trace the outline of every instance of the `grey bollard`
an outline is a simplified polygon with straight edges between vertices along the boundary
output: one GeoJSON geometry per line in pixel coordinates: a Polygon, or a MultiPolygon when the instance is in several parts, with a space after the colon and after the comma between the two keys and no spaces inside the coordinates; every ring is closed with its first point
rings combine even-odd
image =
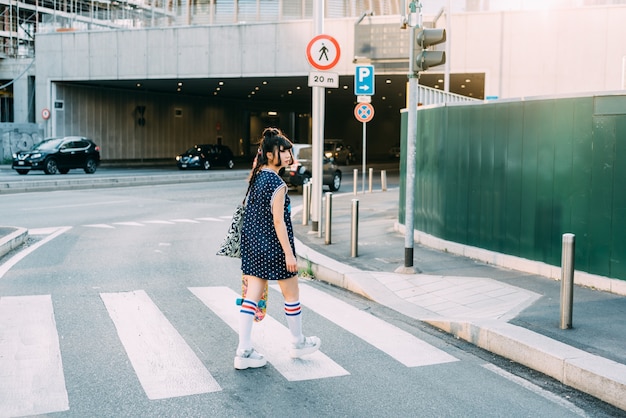
{"type": "Polygon", "coordinates": [[[352,199],[351,225],[351,257],[358,257],[358,211],[359,203],[358,199],[352,199]]]}
{"type": "Polygon", "coordinates": [[[387,181],[386,170],[381,170],[381,185],[382,191],[387,191],[387,181]]]}
{"type": "Polygon", "coordinates": [[[353,194],[356,195],[357,195],[358,176],[358,169],[353,169],[353,194]]]}
{"type": "Polygon", "coordinates": [[[302,225],[304,226],[308,225],[308,223],[310,216],[310,194],[311,188],[310,183],[305,183],[302,188],[303,201],[302,220],[302,225]]]}
{"type": "Polygon", "coordinates": [[[326,213],[325,226],[325,244],[328,245],[332,243],[331,236],[332,209],[332,192],[325,193],[326,199],[326,210],[325,215],[326,213]]]}
{"type": "Polygon", "coordinates": [[[369,193],[372,193],[373,189],[373,168],[369,168],[369,193]]]}
{"type": "Polygon", "coordinates": [[[568,329],[572,328],[573,297],[575,252],[575,234],[567,233],[562,235],[562,252],[561,275],[561,296],[560,327],[562,329],[568,329]]]}

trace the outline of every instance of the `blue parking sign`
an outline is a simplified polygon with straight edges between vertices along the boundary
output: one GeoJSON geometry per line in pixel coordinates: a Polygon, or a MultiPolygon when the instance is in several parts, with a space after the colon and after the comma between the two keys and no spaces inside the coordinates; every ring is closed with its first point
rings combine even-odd
{"type": "Polygon", "coordinates": [[[374,95],[375,86],[374,69],[374,65],[357,65],[355,72],[355,95],[374,95]]]}

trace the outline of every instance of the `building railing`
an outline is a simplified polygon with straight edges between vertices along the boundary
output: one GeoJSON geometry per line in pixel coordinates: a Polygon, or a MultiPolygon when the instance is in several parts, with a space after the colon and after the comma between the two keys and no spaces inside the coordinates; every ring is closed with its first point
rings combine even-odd
{"type": "Polygon", "coordinates": [[[480,102],[481,100],[457,94],[444,91],[426,86],[418,85],[418,105],[424,106],[436,104],[463,102],[480,102]]]}

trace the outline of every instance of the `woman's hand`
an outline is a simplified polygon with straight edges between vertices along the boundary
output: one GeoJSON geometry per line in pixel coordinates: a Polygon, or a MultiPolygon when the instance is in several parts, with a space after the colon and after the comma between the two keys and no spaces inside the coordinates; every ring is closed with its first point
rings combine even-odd
{"type": "Polygon", "coordinates": [[[286,270],[290,272],[297,273],[298,269],[297,262],[297,258],[292,254],[286,254],[285,256],[285,260],[286,270]]]}

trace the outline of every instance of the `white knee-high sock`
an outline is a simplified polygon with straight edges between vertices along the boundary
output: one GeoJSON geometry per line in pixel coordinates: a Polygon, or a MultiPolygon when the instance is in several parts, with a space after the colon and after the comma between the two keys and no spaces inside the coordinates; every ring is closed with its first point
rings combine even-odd
{"type": "Polygon", "coordinates": [[[302,329],[302,325],[301,306],[299,301],[289,302],[285,301],[284,308],[288,326],[290,331],[292,335],[292,342],[294,343],[302,341],[303,337],[302,329]]]}
{"type": "Polygon", "coordinates": [[[255,311],[256,311],[257,303],[248,299],[244,299],[242,303],[239,315],[239,341],[237,351],[248,350],[252,348],[251,335],[255,311]]]}

